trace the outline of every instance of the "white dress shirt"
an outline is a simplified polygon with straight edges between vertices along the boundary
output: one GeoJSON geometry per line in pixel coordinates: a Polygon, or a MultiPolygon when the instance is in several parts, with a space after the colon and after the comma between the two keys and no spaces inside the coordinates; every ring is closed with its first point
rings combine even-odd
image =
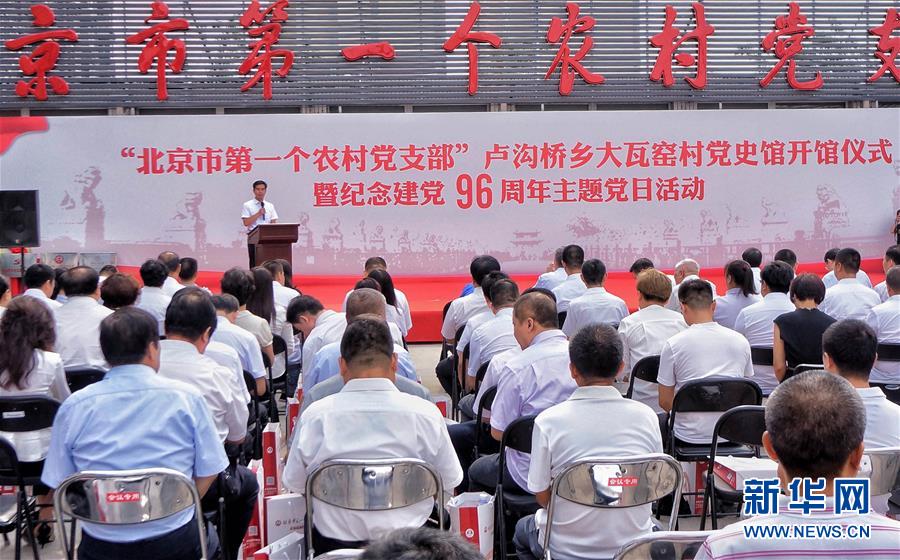
{"type": "MultiPolygon", "coordinates": [[[[22,381],[24,388],[20,389],[15,385],[6,388],[0,387],[0,396],[5,397],[10,396],[39,395],[48,396],[58,401],[64,401],[70,394],[61,358],[57,353],[34,349],[33,353],[34,357],[34,366],[22,381]]],[[[45,457],[49,446],[52,432],[51,427],[43,430],[9,433],[0,431],[0,436],[11,442],[20,461],[39,461],[45,457]]],[[[0,381],[7,381],[7,374],[4,370],[0,375],[0,381]]]]}
{"type": "Polygon", "coordinates": [[[453,300],[444,319],[441,330],[441,334],[444,339],[451,340],[455,338],[457,329],[462,326],[470,319],[476,315],[485,311],[488,309],[484,296],[482,288],[478,285],[471,293],[453,300]]]}
{"type": "Polygon", "coordinates": [[[734,325],[738,315],[744,308],[759,302],[762,300],[761,296],[754,294],[745,296],[740,288],[732,288],[727,290],[725,296],[715,296],[716,306],[714,313],[714,321],[727,328],[734,329],[734,325]]]}
{"type": "MultiPolygon", "coordinates": [[[[315,357],[315,365],[303,373],[302,380],[302,387],[304,396],[317,385],[335,376],[340,376],[339,359],[341,355],[340,350],[340,340],[326,345],[319,350],[315,357]]],[[[418,383],[419,381],[416,368],[408,351],[399,345],[394,344],[394,351],[398,359],[396,378],[404,378],[410,381],[418,383]]]]}
{"type": "MultiPolygon", "coordinates": [[[[866,317],[866,321],[874,331],[879,343],[900,344],[900,293],[889,298],[884,302],[873,307],[866,317]]],[[[869,381],[873,383],[894,384],[900,383],[900,362],[889,362],[877,360],[870,374],[869,381]]]]}
{"type": "Polygon", "coordinates": [[[52,312],[61,307],[62,303],[58,301],[50,299],[43,291],[37,288],[30,288],[25,290],[22,295],[32,297],[40,301],[49,308],[52,312]]]}
{"type": "Polygon", "coordinates": [[[167,308],[172,298],[165,294],[161,288],[144,286],[141,290],[140,294],[135,306],[148,312],[158,321],[159,329],[159,335],[162,336],[165,334],[164,322],[167,308]]]}
{"type": "MultiPolygon", "coordinates": [[[[498,385],[499,378],[507,363],[522,352],[521,347],[517,346],[494,356],[491,360],[473,403],[473,410],[477,414],[479,404],[484,396],[485,392],[498,385]]],[[[490,411],[486,409],[483,420],[489,420],[490,416],[490,411]]]]}
{"type": "Polygon", "coordinates": [[[881,303],[881,299],[875,291],[861,284],[854,278],[846,278],[841,280],[835,285],[827,290],[823,302],[818,306],[819,310],[831,316],[836,320],[851,319],[864,320],[871,308],[881,303]]]}
{"type": "Polygon", "coordinates": [[[275,306],[275,314],[270,326],[273,335],[280,336],[285,343],[286,349],[285,354],[277,354],[273,366],[273,379],[279,377],[285,373],[287,364],[290,363],[289,357],[295,353],[295,339],[292,325],[286,321],[286,308],[276,303],[275,306]]]}
{"type": "Polygon", "coordinates": [[[335,342],[340,342],[347,325],[345,313],[339,313],[326,309],[318,315],[315,326],[311,331],[309,336],[304,342],[302,352],[302,361],[304,371],[309,371],[315,366],[315,357],[321,348],[328,344],[335,342]]]}
{"type": "MultiPolygon", "coordinates": [[[[550,489],[552,480],[567,464],[591,457],[618,457],[662,453],[662,440],[657,416],[643,404],[623,398],[614,386],[586,386],[577,388],[568,399],[540,413],[535,420],[531,458],[528,480],[528,490],[534,493],[550,489]],[[614,423],[603,429],[585,429],[585,418],[615,418],[614,423]]],[[[553,558],[611,558],[622,545],[643,534],[649,534],[653,529],[651,505],[619,509],[592,508],[556,498],[550,547],[553,558]]],[[[546,529],[546,509],[541,509],[534,516],[542,543],[546,529]]],[[[615,466],[594,475],[603,476],[602,483],[619,476],[615,466]]],[[[616,491],[621,489],[614,486],[609,490],[616,491]]]]}
{"type": "Polygon", "coordinates": [[[185,286],[178,282],[175,278],[171,276],[167,276],[162,287],[162,291],[171,298],[180,290],[184,288],[185,286]]]}
{"type": "MultiPolygon", "coordinates": [[[[623,344],[624,371],[629,375],[637,362],[643,358],[660,354],[666,341],[673,336],[687,329],[687,325],[681,313],[676,312],[654,303],[622,319],[618,331],[623,344]]],[[[664,412],[659,403],[658,384],[635,379],[631,399],[644,403],[658,413],[664,412]]]]}
{"type": "Polygon", "coordinates": [[[242,328],[230,322],[228,318],[220,315],[217,319],[217,326],[210,340],[228,345],[236,351],[240,359],[242,369],[247,371],[256,379],[267,377],[262,357],[261,348],[258,341],[254,335],[242,328]]]}
{"type": "Polygon", "coordinates": [[[886,281],[882,281],[882,282],[878,284],[873,288],[879,296],[882,302],[886,302],[889,297],[887,288],[886,281]]]}
{"type": "MultiPolygon", "coordinates": [[[[230,346],[226,344],[212,340],[210,340],[205,350],[203,355],[209,357],[219,365],[226,368],[231,371],[237,381],[239,387],[246,388],[246,384],[243,374],[243,369],[240,358],[236,350],[230,346]]],[[[249,392],[242,389],[239,393],[245,404],[249,404],[250,400],[249,392]]]]}
{"type": "Polygon", "coordinates": [[[856,388],[864,405],[866,413],[866,428],[864,438],[864,442],[866,450],[878,448],[900,448],[900,406],[888,400],[882,390],[877,387],[856,388]]]}
{"type": "Polygon", "coordinates": [[[565,334],[571,338],[583,327],[595,323],[603,323],[617,326],[622,319],[628,315],[628,309],[624,300],[610,293],[604,287],[593,287],[587,289],[584,294],[570,301],[567,316],[562,329],[565,334]]]}
{"type": "Polygon", "coordinates": [[[477,376],[477,372],[481,365],[490,360],[496,355],[513,348],[520,348],[513,334],[513,307],[508,307],[499,310],[493,318],[476,328],[471,337],[470,348],[467,371],[467,375],[473,378],[477,376]]]}
{"type": "MultiPolygon", "coordinates": [[[[403,336],[406,336],[413,326],[411,315],[411,311],[407,296],[400,290],[395,287],[396,307],[399,317],[394,319],[398,327],[400,327],[403,336]]],[[[346,293],[342,307],[342,311],[346,312],[346,305],[350,294],[355,290],[351,290],[346,293]]],[[[387,309],[386,313],[391,313],[387,309]]],[[[392,320],[389,315],[388,320],[392,320]]]]}
{"type": "MultiPolygon", "coordinates": [[[[449,437],[444,419],[435,405],[417,397],[402,393],[388,379],[353,379],[338,393],[313,403],[304,413],[300,421],[283,475],[285,486],[297,492],[304,492],[307,475],[323,462],[333,459],[373,459],[416,458],[431,464],[440,474],[445,489],[453,488],[461,482],[463,473],[449,437]]],[[[374,540],[397,528],[421,526],[432,512],[434,500],[427,499],[413,505],[392,510],[371,512],[340,509],[315,501],[313,514],[317,530],[325,537],[347,541],[374,540]]]]}
{"type": "Polygon", "coordinates": [[[484,311],[479,313],[472,317],[466,322],[459,340],[456,341],[456,350],[461,353],[464,352],[466,345],[470,344],[472,335],[477,328],[486,323],[492,320],[495,316],[492,310],[488,307],[484,311]]]}
{"type": "MultiPolygon", "coordinates": [[[[276,281],[273,281],[273,288],[275,304],[282,307],[286,310],[293,298],[299,297],[300,293],[296,290],[287,287],[276,281]]],[[[302,358],[302,342],[300,333],[294,336],[292,326],[291,335],[293,339],[293,345],[291,349],[288,353],[287,360],[287,364],[296,364],[300,362],[302,358]]]]}
{"type": "Polygon", "coordinates": [[[99,339],[101,321],[114,312],[99,304],[97,300],[89,296],[73,296],[55,312],[56,326],[56,340],[55,349],[63,359],[64,367],[69,368],[83,368],[90,367],[108,369],[108,365],[102,352],[99,339]]]}
{"type": "Polygon", "coordinates": [[[565,280],[553,289],[552,292],[556,298],[557,313],[567,312],[571,301],[585,294],[587,287],[581,277],[581,273],[576,273],[567,276],[565,280]]]}
{"type": "MultiPolygon", "coordinates": [[[[569,369],[568,341],[563,331],[552,329],[538,333],[527,348],[508,362],[499,376],[497,393],[492,406],[491,428],[503,432],[512,421],[524,416],[536,414],[570,397],[576,386],[569,369]]],[[[512,478],[523,489],[527,488],[529,456],[515,451],[507,450],[507,464],[512,478]]]]}
{"type": "Polygon", "coordinates": [[[553,291],[552,290],[566,280],[567,276],[565,268],[561,267],[553,271],[544,273],[539,276],[534,286],[536,288],[541,288],[553,291]]]}
{"type": "Polygon", "coordinates": [[[264,203],[265,213],[249,226],[246,227],[246,232],[249,232],[259,225],[270,223],[278,219],[278,215],[273,204],[268,201],[261,203],[254,198],[244,203],[242,210],[241,218],[248,218],[257,213],[264,203]]]}
{"type": "MultiPolygon", "coordinates": [[[[795,307],[786,293],[772,292],[763,297],[762,301],[744,308],[738,315],[733,329],[745,336],[751,347],[773,348],[774,335],[774,320],[780,315],[794,311],[795,307]]],[[[764,395],[768,395],[778,386],[779,382],[775,376],[773,366],[756,365],[754,369],[754,380],[760,387],[764,395]]]]}
{"type": "MultiPolygon", "coordinates": [[[[712,377],[753,377],[753,370],[749,343],[743,336],[714,322],[693,324],[686,330],[670,338],[662,347],[658,378],[659,384],[675,388],[675,395],[687,382],[712,377]]],[[[707,444],[711,442],[713,429],[721,413],[713,412],[705,413],[678,413],[675,419],[674,432],[679,439],[688,443],[707,444]]]]}
{"type": "MultiPolygon", "coordinates": [[[[839,283],[833,270],[827,273],[822,279],[823,283],[827,289],[839,283]]],[[[859,270],[856,275],[856,279],[863,285],[869,288],[872,288],[872,284],[870,279],[865,271],[859,270]]]]}
{"type": "Polygon", "coordinates": [[[761,269],[758,267],[751,267],[751,271],[753,276],[754,282],[755,291],[756,291],[758,295],[761,291],[761,269]]]}
{"type": "Polygon", "coordinates": [[[239,387],[233,372],[221,366],[212,359],[201,354],[193,344],[184,341],[167,339],[160,341],[160,364],[157,375],[190,385],[199,391],[208,407],[218,434],[221,440],[236,441],[245,438],[249,412],[243,394],[247,392],[246,386],[242,381],[239,387]]]}
{"type": "MultiPolygon", "coordinates": [[[[681,285],[681,283],[672,286],[673,288],[667,308],[679,312],[681,311],[680,302],[678,295],[678,291],[681,285]]],[[[714,299],[717,294],[717,287],[713,282],[704,279],[711,287],[714,299]]],[[[696,275],[686,275],[682,281],[682,283],[693,279],[702,279],[696,275]]]]}

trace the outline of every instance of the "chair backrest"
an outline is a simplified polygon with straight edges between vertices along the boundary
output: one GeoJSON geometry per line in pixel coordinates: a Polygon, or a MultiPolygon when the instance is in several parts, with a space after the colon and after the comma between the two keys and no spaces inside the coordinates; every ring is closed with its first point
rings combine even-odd
{"type": "MultiPolygon", "coordinates": [[[[337,508],[358,511],[384,511],[410,506],[432,497],[439,503],[443,503],[443,489],[441,477],[434,467],[419,459],[407,458],[362,460],[347,459],[327,461],[318,466],[308,475],[306,483],[306,540],[309,559],[315,558],[312,543],[312,529],[314,524],[313,505],[315,500],[337,508]]],[[[438,516],[440,529],[444,527],[444,516],[438,516]]]]}
{"type": "Polygon", "coordinates": [[[59,402],[47,396],[30,395],[0,396],[0,432],[30,432],[52,427],[54,419],[60,405],[59,402]]]}
{"type": "Polygon", "coordinates": [[[661,531],[647,534],[637,538],[622,546],[616,554],[614,560],[693,560],[707,538],[716,533],[712,531],[661,531]]]}
{"type": "Polygon", "coordinates": [[[588,507],[611,509],[630,508],[649,504],[669,495],[673,495],[673,508],[670,516],[669,529],[674,530],[678,518],[677,514],[680,501],[683,474],[681,465],[670,456],[659,453],[627,457],[587,458],[562,466],[560,473],[553,480],[547,516],[543,550],[550,550],[553,518],[558,497],[588,507]]]}
{"type": "Polygon", "coordinates": [[[252,398],[257,395],[256,380],[250,372],[243,370],[243,377],[246,386],[252,398]]]}
{"type": "Polygon", "coordinates": [[[476,426],[480,426],[480,423],[483,421],[484,411],[490,410],[497,393],[497,387],[495,386],[486,390],[478,404],[477,411],[477,421],[476,426]]]}
{"type": "Polygon", "coordinates": [[[519,418],[510,423],[504,431],[501,442],[501,450],[507,448],[527,454],[531,454],[532,442],[532,435],[536,414],[519,418]]]}
{"type": "Polygon", "coordinates": [[[751,347],[751,360],[753,365],[762,366],[772,366],[774,362],[773,348],[769,347],[751,347]]]}
{"type": "Polygon", "coordinates": [[[765,421],[765,407],[760,405],[741,405],[726,411],[718,420],[714,429],[714,441],[717,436],[737,444],[755,446],[762,446],[762,434],[766,430],[765,421]]]}
{"type": "Polygon", "coordinates": [[[73,393],[101,380],[104,379],[106,372],[98,368],[67,368],[65,372],[67,383],[71,392],[73,393]]]}
{"type": "Polygon", "coordinates": [[[476,373],[475,379],[476,385],[476,392],[480,387],[482,382],[486,374],[488,368],[490,364],[490,358],[489,360],[480,365],[476,373]]]}
{"type": "Polygon", "coordinates": [[[870,484],[870,493],[873,497],[888,494],[892,494],[900,488],[900,448],[885,448],[883,449],[877,449],[865,450],[865,457],[868,457],[871,467],[871,472],[869,476],[870,484]]]}
{"type": "Polygon", "coordinates": [[[636,378],[649,383],[658,383],[658,375],[660,360],[660,355],[650,355],[639,360],[632,368],[626,398],[632,398],[634,383],[636,378]]]}
{"type": "Polygon", "coordinates": [[[710,377],[689,382],[679,389],[675,395],[672,410],[672,417],[677,412],[724,412],[738,406],[745,405],[760,405],[762,400],[762,392],[756,383],[747,379],[736,378],[710,377]]]}
{"type": "Polygon", "coordinates": [[[792,372],[785,376],[785,380],[790,377],[809,371],[815,371],[824,370],[824,364],[811,364],[806,363],[802,364],[799,364],[793,368],[792,372]]]}
{"type": "Polygon", "coordinates": [[[894,362],[900,362],[900,344],[881,343],[877,345],[877,353],[879,361],[894,362]]]}
{"type": "Polygon", "coordinates": [[[558,313],[558,321],[559,329],[563,327],[567,317],[567,311],[563,311],[558,313]]]}
{"type": "Polygon", "coordinates": [[[0,480],[4,485],[8,481],[18,485],[24,484],[21,475],[18,464],[18,457],[15,447],[6,439],[0,436],[0,480]]]}
{"type": "MultiPolygon", "coordinates": [[[[63,481],[57,488],[54,495],[54,505],[57,513],[58,533],[62,536],[64,549],[71,559],[70,547],[74,547],[74,543],[67,543],[63,516],[67,515],[77,520],[104,525],[130,525],[165,519],[193,506],[200,538],[202,558],[207,558],[206,536],[199,494],[192,479],[173,469],[156,468],[124,471],[88,471],[74,474],[63,481]]],[[[127,534],[128,529],[123,527],[123,534],[127,534]]]]}
{"type": "Polygon", "coordinates": [[[273,335],[273,354],[276,355],[287,352],[287,348],[286,341],[279,335],[273,335]]]}

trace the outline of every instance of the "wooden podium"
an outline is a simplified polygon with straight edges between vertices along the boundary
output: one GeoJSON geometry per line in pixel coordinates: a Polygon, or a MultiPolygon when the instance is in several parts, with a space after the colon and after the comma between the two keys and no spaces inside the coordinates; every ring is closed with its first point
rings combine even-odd
{"type": "Polygon", "coordinates": [[[256,227],[248,233],[248,244],[255,247],[254,261],[251,266],[258,266],[269,260],[276,259],[284,259],[292,264],[292,244],[298,240],[298,223],[275,223],[273,224],[263,224],[256,227]]]}

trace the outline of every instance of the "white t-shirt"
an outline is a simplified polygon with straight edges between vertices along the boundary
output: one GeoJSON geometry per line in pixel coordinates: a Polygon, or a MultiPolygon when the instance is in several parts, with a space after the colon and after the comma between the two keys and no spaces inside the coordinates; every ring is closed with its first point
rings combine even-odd
{"type": "Polygon", "coordinates": [[[100,331],[100,324],[104,318],[112,314],[112,310],[102,306],[93,297],[85,296],[73,296],[55,312],[57,335],[55,349],[62,358],[65,368],[84,368],[88,367],[109,369],[101,348],[99,339],[100,331]]]}
{"type": "Polygon", "coordinates": [[[217,327],[212,335],[211,340],[223,343],[237,351],[243,370],[247,371],[256,379],[265,377],[266,373],[262,357],[261,348],[257,339],[252,333],[232,323],[226,317],[219,315],[217,319],[217,327]]]}
{"type": "Polygon", "coordinates": [[[495,318],[493,311],[487,307],[484,311],[475,315],[466,321],[465,326],[460,337],[456,342],[456,350],[461,353],[464,352],[466,346],[470,344],[473,333],[479,327],[495,318]]]}
{"type": "Polygon", "coordinates": [[[866,428],[864,438],[865,449],[890,448],[900,448],[900,406],[888,400],[882,390],[876,386],[867,388],[857,388],[858,393],[862,400],[866,411],[866,428]]]}
{"type": "Polygon", "coordinates": [[[886,281],[882,281],[882,282],[878,284],[873,288],[879,296],[882,302],[887,301],[889,295],[887,289],[886,281]]]}
{"type": "Polygon", "coordinates": [[[610,293],[604,287],[593,287],[587,289],[584,294],[570,301],[566,319],[562,329],[570,339],[582,328],[590,324],[599,323],[617,325],[622,319],[628,315],[628,307],[622,299],[610,293]]]}
{"type": "Polygon", "coordinates": [[[556,298],[557,313],[568,312],[569,306],[572,300],[581,296],[587,291],[587,287],[581,277],[581,273],[575,273],[570,275],[561,283],[552,290],[552,292],[556,298]]]}
{"type": "Polygon", "coordinates": [[[733,288],[728,290],[724,296],[715,296],[716,306],[714,313],[714,321],[727,328],[733,329],[737,317],[741,310],[762,300],[761,296],[754,294],[745,296],[740,288],[733,288]]]}
{"type": "Polygon", "coordinates": [[[493,318],[479,326],[472,335],[470,345],[470,351],[467,370],[467,375],[474,378],[482,364],[490,360],[496,355],[510,349],[519,347],[513,333],[513,307],[508,307],[499,310],[493,318]]]}
{"type": "MultiPolygon", "coordinates": [[[[827,289],[839,283],[833,270],[827,273],[822,279],[823,283],[827,289]]],[[[856,275],[856,279],[863,285],[872,289],[872,284],[870,279],[865,271],[859,270],[856,275]]]]}
{"type": "Polygon", "coordinates": [[[826,290],[825,298],[817,308],[837,320],[850,319],[864,320],[871,308],[881,303],[881,299],[875,291],[863,285],[855,278],[844,278],[832,287],[826,290]]]}
{"type": "Polygon", "coordinates": [[[145,286],[141,289],[139,297],[134,306],[143,309],[149,313],[157,320],[159,329],[159,335],[162,336],[165,334],[164,322],[167,308],[171,300],[170,296],[166,295],[162,288],[145,286]]]}
{"type": "Polygon", "coordinates": [[[482,288],[479,286],[474,288],[473,292],[467,295],[453,300],[443,321],[441,332],[442,337],[447,340],[452,340],[456,335],[456,331],[470,319],[476,315],[485,311],[488,309],[484,296],[482,288]]]}
{"type": "MultiPolygon", "coordinates": [[[[879,343],[900,344],[900,294],[888,298],[885,302],[873,307],[866,317],[866,321],[875,332],[879,343]]],[[[870,383],[900,383],[900,362],[890,362],[879,360],[874,363],[869,379],[870,383]]]]}
{"type": "Polygon", "coordinates": [[[180,290],[186,287],[180,283],[174,278],[171,276],[167,276],[162,287],[163,292],[171,298],[180,290]]]}
{"type": "MultiPolygon", "coordinates": [[[[751,347],[772,348],[774,343],[774,320],[781,315],[794,311],[795,307],[786,293],[774,292],[766,295],[763,300],[745,308],[738,314],[735,323],[734,330],[745,336],[751,347]]],[[[758,365],[754,367],[754,381],[760,386],[764,395],[768,395],[778,386],[779,382],[775,376],[773,366],[758,365]]]]}
{"type": "MultiPolygon", "coordinates": [[[[256,221],[246,228],[246,232],[249,232],[259,225],[270,223],[278,219],[278,215],[273,204],[268,201],[264,201],[265,215],[258,217],[256,221]]],[[[258,212],[262,206],[260,202],[254,198],[244,203],[242,210],[241,218],[248,218],[258,212]]]]}

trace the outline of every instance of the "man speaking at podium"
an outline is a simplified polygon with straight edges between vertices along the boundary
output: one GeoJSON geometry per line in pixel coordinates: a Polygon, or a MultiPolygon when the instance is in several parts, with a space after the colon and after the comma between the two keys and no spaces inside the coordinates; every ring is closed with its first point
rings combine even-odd
{"type": "MultiPolygon", "coordinates": [[[[258,180],[253,183],[252,187],[254,198],[244,203],[242,211],[242,221],[248,235],[257,225],[275,223],[278,219],[278,215],[273,204],[265,200],[267,189],[267,183],[262,180],[258,180]]],[[[255,264],[255,245],[248,243],[249,267],[252,268],[255,264]]]]}

